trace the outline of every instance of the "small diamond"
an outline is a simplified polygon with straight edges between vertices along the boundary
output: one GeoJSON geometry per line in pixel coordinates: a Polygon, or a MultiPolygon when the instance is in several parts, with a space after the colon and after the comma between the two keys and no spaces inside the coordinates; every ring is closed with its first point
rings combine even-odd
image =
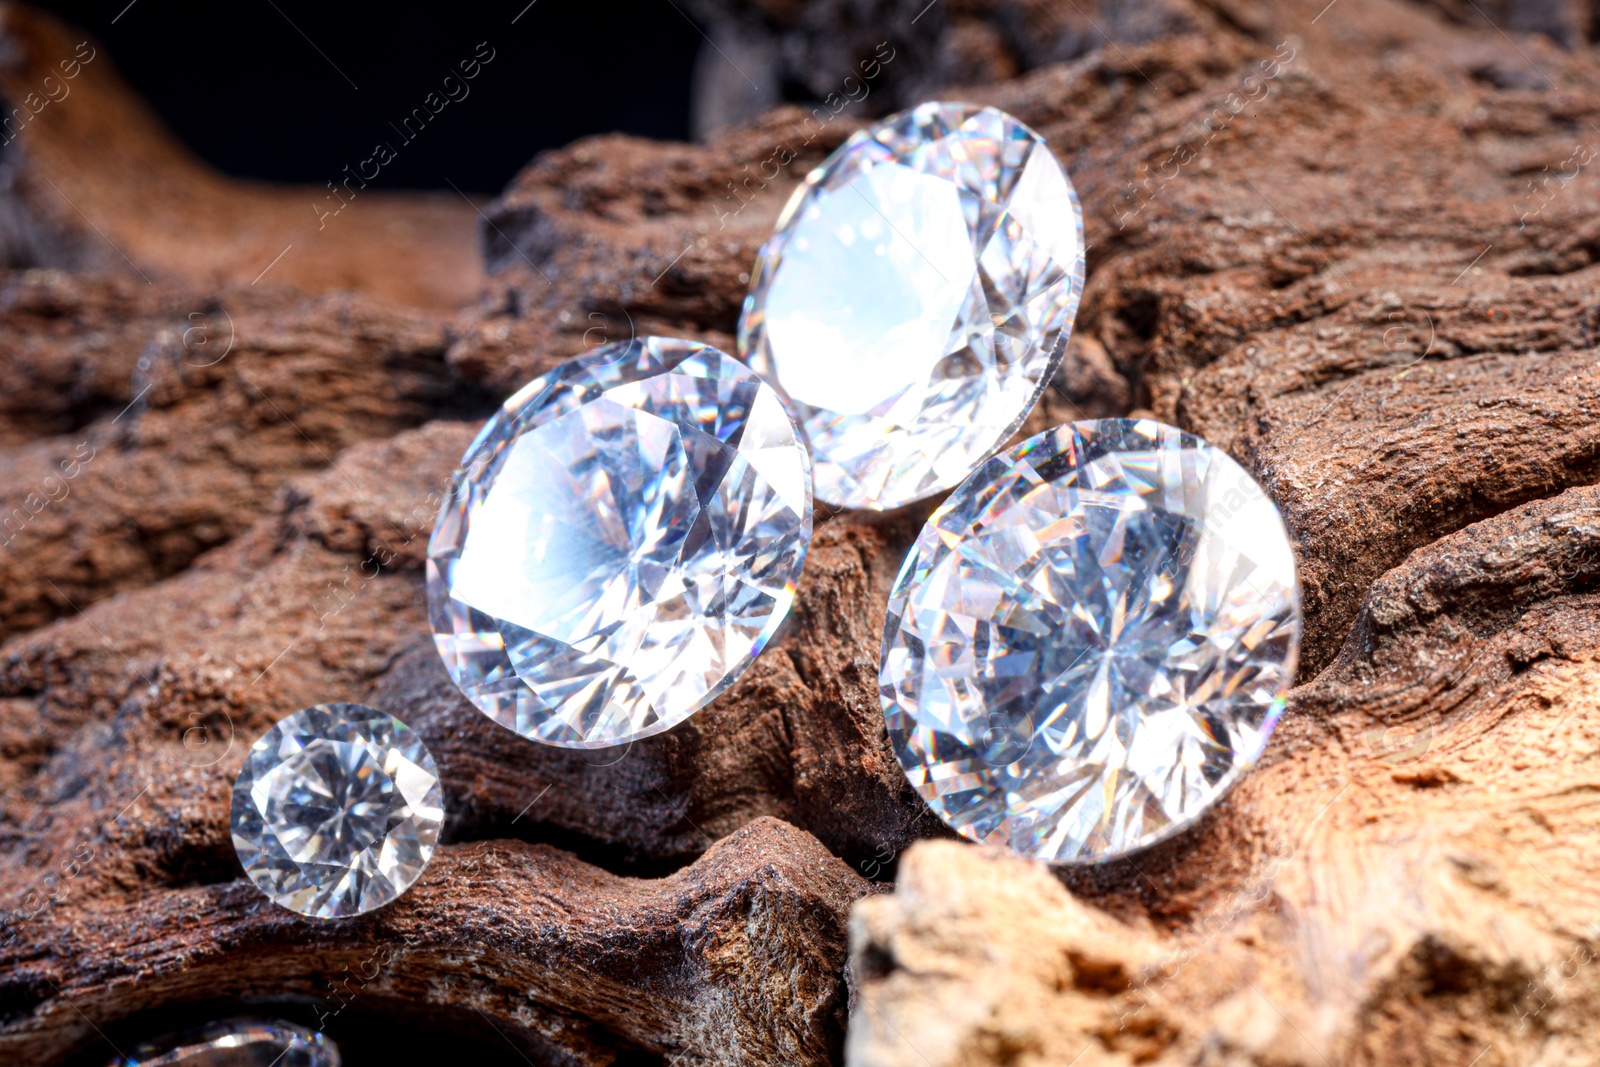
{"type": "Polygon", "coordinates": [[[355,703],[315,705],[284,718],[253,745],[234,787],[231,823],[234,845],[247,874],[275,903],[311,917],[332,918],[361,914],[393,901],[418,879],[433,854],[444,815],[438,770],[426,746],[403,722],[390,715],[355,703]]]}
{"type": "Polygon", "coordinates": [[[601,347],[531,382],[507,402],[469,449],[429,544],[428,589],[436,645],[455,683],[489,718],[533,740],[566,747],[601,748],[656,734],[679,723],[731,685],[766,645],[789,609],[811,537],[811,482],[808,456],[778,393],[736,360],[706,345],[654,337],[601,347]]]}
{"type": "Polygon", "coordinates": [[[168,1035],[135,1047],[126,1058],[120,1055],[111,1062],[111,1067],[340,1067],[341,1061],[337,1046],[324,1035],[286,1022],[248,1018],[236,1018],[212,1022],[196,1028],[168,1035]]]}
{"type": "Polygon", "coordinates": [[[889,603],[879,684],[891,741],[911,783],[946,822],[965,836],[1045,860],[1096,860],[1129,852],[1166,838],[1190,823],[1259,757],[1284,707],[1283,695],[1293,679],[1300,629],[1300,595],[1289,538],[1275,507],[1238,463],[1198,438],[1152,421],[1105,420],[1072,424],[1034,437],[983,464],[930,518],[896,580],[889,603]]]}
{"type": "Polygon", "coordinates": [[[781,215],[777,231],[762,249],[740,323],[740,349],[755,371],[777,382],[793,403],[814,455],[817,498],[835,505],[881,510],[949,489],[1009,438],[1033,406],[1060,360],[1083,287],[1084,252],[1081,210],[1069,179],[1039,136],[1002,111],[965,104],[927,103],[858,132],[809,175],[781,215]]]}

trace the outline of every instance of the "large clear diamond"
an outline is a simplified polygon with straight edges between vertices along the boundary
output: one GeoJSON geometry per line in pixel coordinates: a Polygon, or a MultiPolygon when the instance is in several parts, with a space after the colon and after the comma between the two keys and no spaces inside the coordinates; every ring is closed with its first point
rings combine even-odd
{"type": "Polygon", "coordinates": [[[539,742],[582,749],[616,745],[670,729],[732,684],[767,644],[790,607],[812,533],[810,460],[778,393],[729,355],[699,343],[647,338],[602,347],[533,381],[507,401],[470,448],[429,544],[428,589],[436,645],[457,686],[491,719],[539,742]]]}
{"type": "Polygon", "coordinates": [[[1002,111],[963,104],[928,103],[860,131],[810,174],[788,205],[759,258],[740,324],[740,347],[753,369],[777,382],[792,401],[812,449],[818,499],[840,506],[881,509],[897,506],[952,487],[1011,436],[1036,401],[1059,362],[1082,289],[1084,252],[1081,211],[1071,182],[1039,136],[1002,111]]]}
{"type": "Polygon", "coordinates": [[[416,881],[432,856],[444,816],[439,777],[434,760],[422,742],[400,719],[358,704],[336,703],[314,706],[285,717],[252,746],[234,788],[231,820],[233,843],[248,876],[277,904],[312,917],[331,918],[362,914],[392,901],[416,881]]]}
{"type": "Polygon", "coordinates": [[[1244,470],[1224,453],[1188,434],[1152,421],[1108,420],[1073,424],[1039,435],[988,461],[932,515],[899,575],[890,598],[879,683],[892,744],[912,784],[946,822],[967,837],[1045,860],[1093,860],[1121,854],[1166,838],[1191,822],[1258,758],[1283,709],[1283,694],[1292,681],[1300,631],[1300,597],[1289,539],[1276,509],[1244,470]]]}

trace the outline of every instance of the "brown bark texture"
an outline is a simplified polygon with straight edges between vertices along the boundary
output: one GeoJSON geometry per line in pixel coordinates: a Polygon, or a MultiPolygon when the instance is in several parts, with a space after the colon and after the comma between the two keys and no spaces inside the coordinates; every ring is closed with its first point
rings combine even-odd
{"type": "Polygon", "coordinates": [[[1600,55],[1588,3],[1427,0],[906,0],[697,0],[696,17],[823,105],[778,107],[693,145],[598,136],[536,158],[483,214],[461,198],[365,193],[323,228],[303,204],[320,193],[228,180],[187,155],[122,84],[104,46],[22,5],[1,4],[0,300],[0,1063],[95,1064],[155,1024],[249,1005],[306,1014],[336,1037],[423,1027],[541,1064],[1009,1065],[1579,1065],[1600,1061],[1600,529],[1600,55]],[[1183,836],[1120,863],[1058,871],[954,841],[908,788],[885,738],[875,680],[886,590],[931,503],[884,515],[821,512],[794,613],[778,641],[730,691],[671,733],[604,754],[537,747],[488,722],[458,695],[431,648],[422,587],[424,548],[441,492],[477,424],[526,379],[601,342],[657,332],[729,348],[757,248],[804,172],[872,116],[934,96],[1000,105],[1046,136],[1078,186],[1090,245],[1084,302],[1064,367],[1024,433],[1072,419],[1145,412],[1203,435],[1247,465],[1282,510],[1296,546],[1307,619],[1298,682],[1263,764],[1183,836]],[[358,920],[313,923],[266,903],[239,871],[226,828],[231,787],[249,743],[286,712],[327,700],[360,700],[407,718],[439,759],[450,816],[446,843],[411,894],[358,920]]]}

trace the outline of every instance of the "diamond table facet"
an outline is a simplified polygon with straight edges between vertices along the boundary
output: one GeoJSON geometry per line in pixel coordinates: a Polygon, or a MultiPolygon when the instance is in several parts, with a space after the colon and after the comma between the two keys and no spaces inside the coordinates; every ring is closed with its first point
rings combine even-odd
{"type": "Polygon", "coordinates": [[[963,835],[1048,861],[1100,860],[1154,844],[1187,826],[1258,758],[1283,709],[1283,695],[1293,679],[1300,629],[1300,594],[1289,538],[1275,507],[1238,463],[1198,438],[1152,421],[1107,420],[1072,424],[1034,437],[983,464],[929,519],[891,590],[879,683],[891,741],[911,783],[942,819],[963,835]]]}
{"type": "Polygon", "coordinates": [[[231,820],[233,843],[248,876],[276,903],[311,917],[332,918],[361,914],[393,901],[414,883],[432,857],[444,816],[439,774],[431,754],[415,733],[394,716],[357,704],[335,703],[314,706],[287,716],[258,740],[249,752],[234,789],[231,820]]]}
{"type": "Polygon", "coordinates": [[[491,719],[538,742],[575,748],[601,748],[660,733],[682,721],[733,683],[765,646],[789,610],[812,533],[809,457],[778,393],[738,361],[706,345],[657,337],[599,347],[535,380],[509,399],[469,449],[429,544],[428,589],[436,646],[457,686],[491,719]]]}
{"type": "Polygon", "coordinates": [[[1039,136],[1002,111],[965,104],[928,103],[859,131],[808,176],[780,217],[777,230],[760,254],[740,323],[740,350],[754,370],[779,384],[791,401],[812,449],[818,499],[841,506],[884,510],[951,488],[1011,436],[1035,403],[1061,358],[1080,295],[1085,263],[1081,211],[1071,182],[1039,136]]]}

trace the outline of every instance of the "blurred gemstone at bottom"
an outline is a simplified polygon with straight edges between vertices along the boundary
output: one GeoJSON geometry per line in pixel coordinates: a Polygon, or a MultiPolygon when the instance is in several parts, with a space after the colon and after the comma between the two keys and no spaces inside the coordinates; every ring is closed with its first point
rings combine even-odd
{"type": "Polygon", "coordinates": [[[341,1058],[336,1045],[321,1034],[286,1022],[245,1018],[218,1021],[162,1037],[135,1047],[129,1054],[112,1060],[109,1067],[340,1067],[341,1058]]]}

